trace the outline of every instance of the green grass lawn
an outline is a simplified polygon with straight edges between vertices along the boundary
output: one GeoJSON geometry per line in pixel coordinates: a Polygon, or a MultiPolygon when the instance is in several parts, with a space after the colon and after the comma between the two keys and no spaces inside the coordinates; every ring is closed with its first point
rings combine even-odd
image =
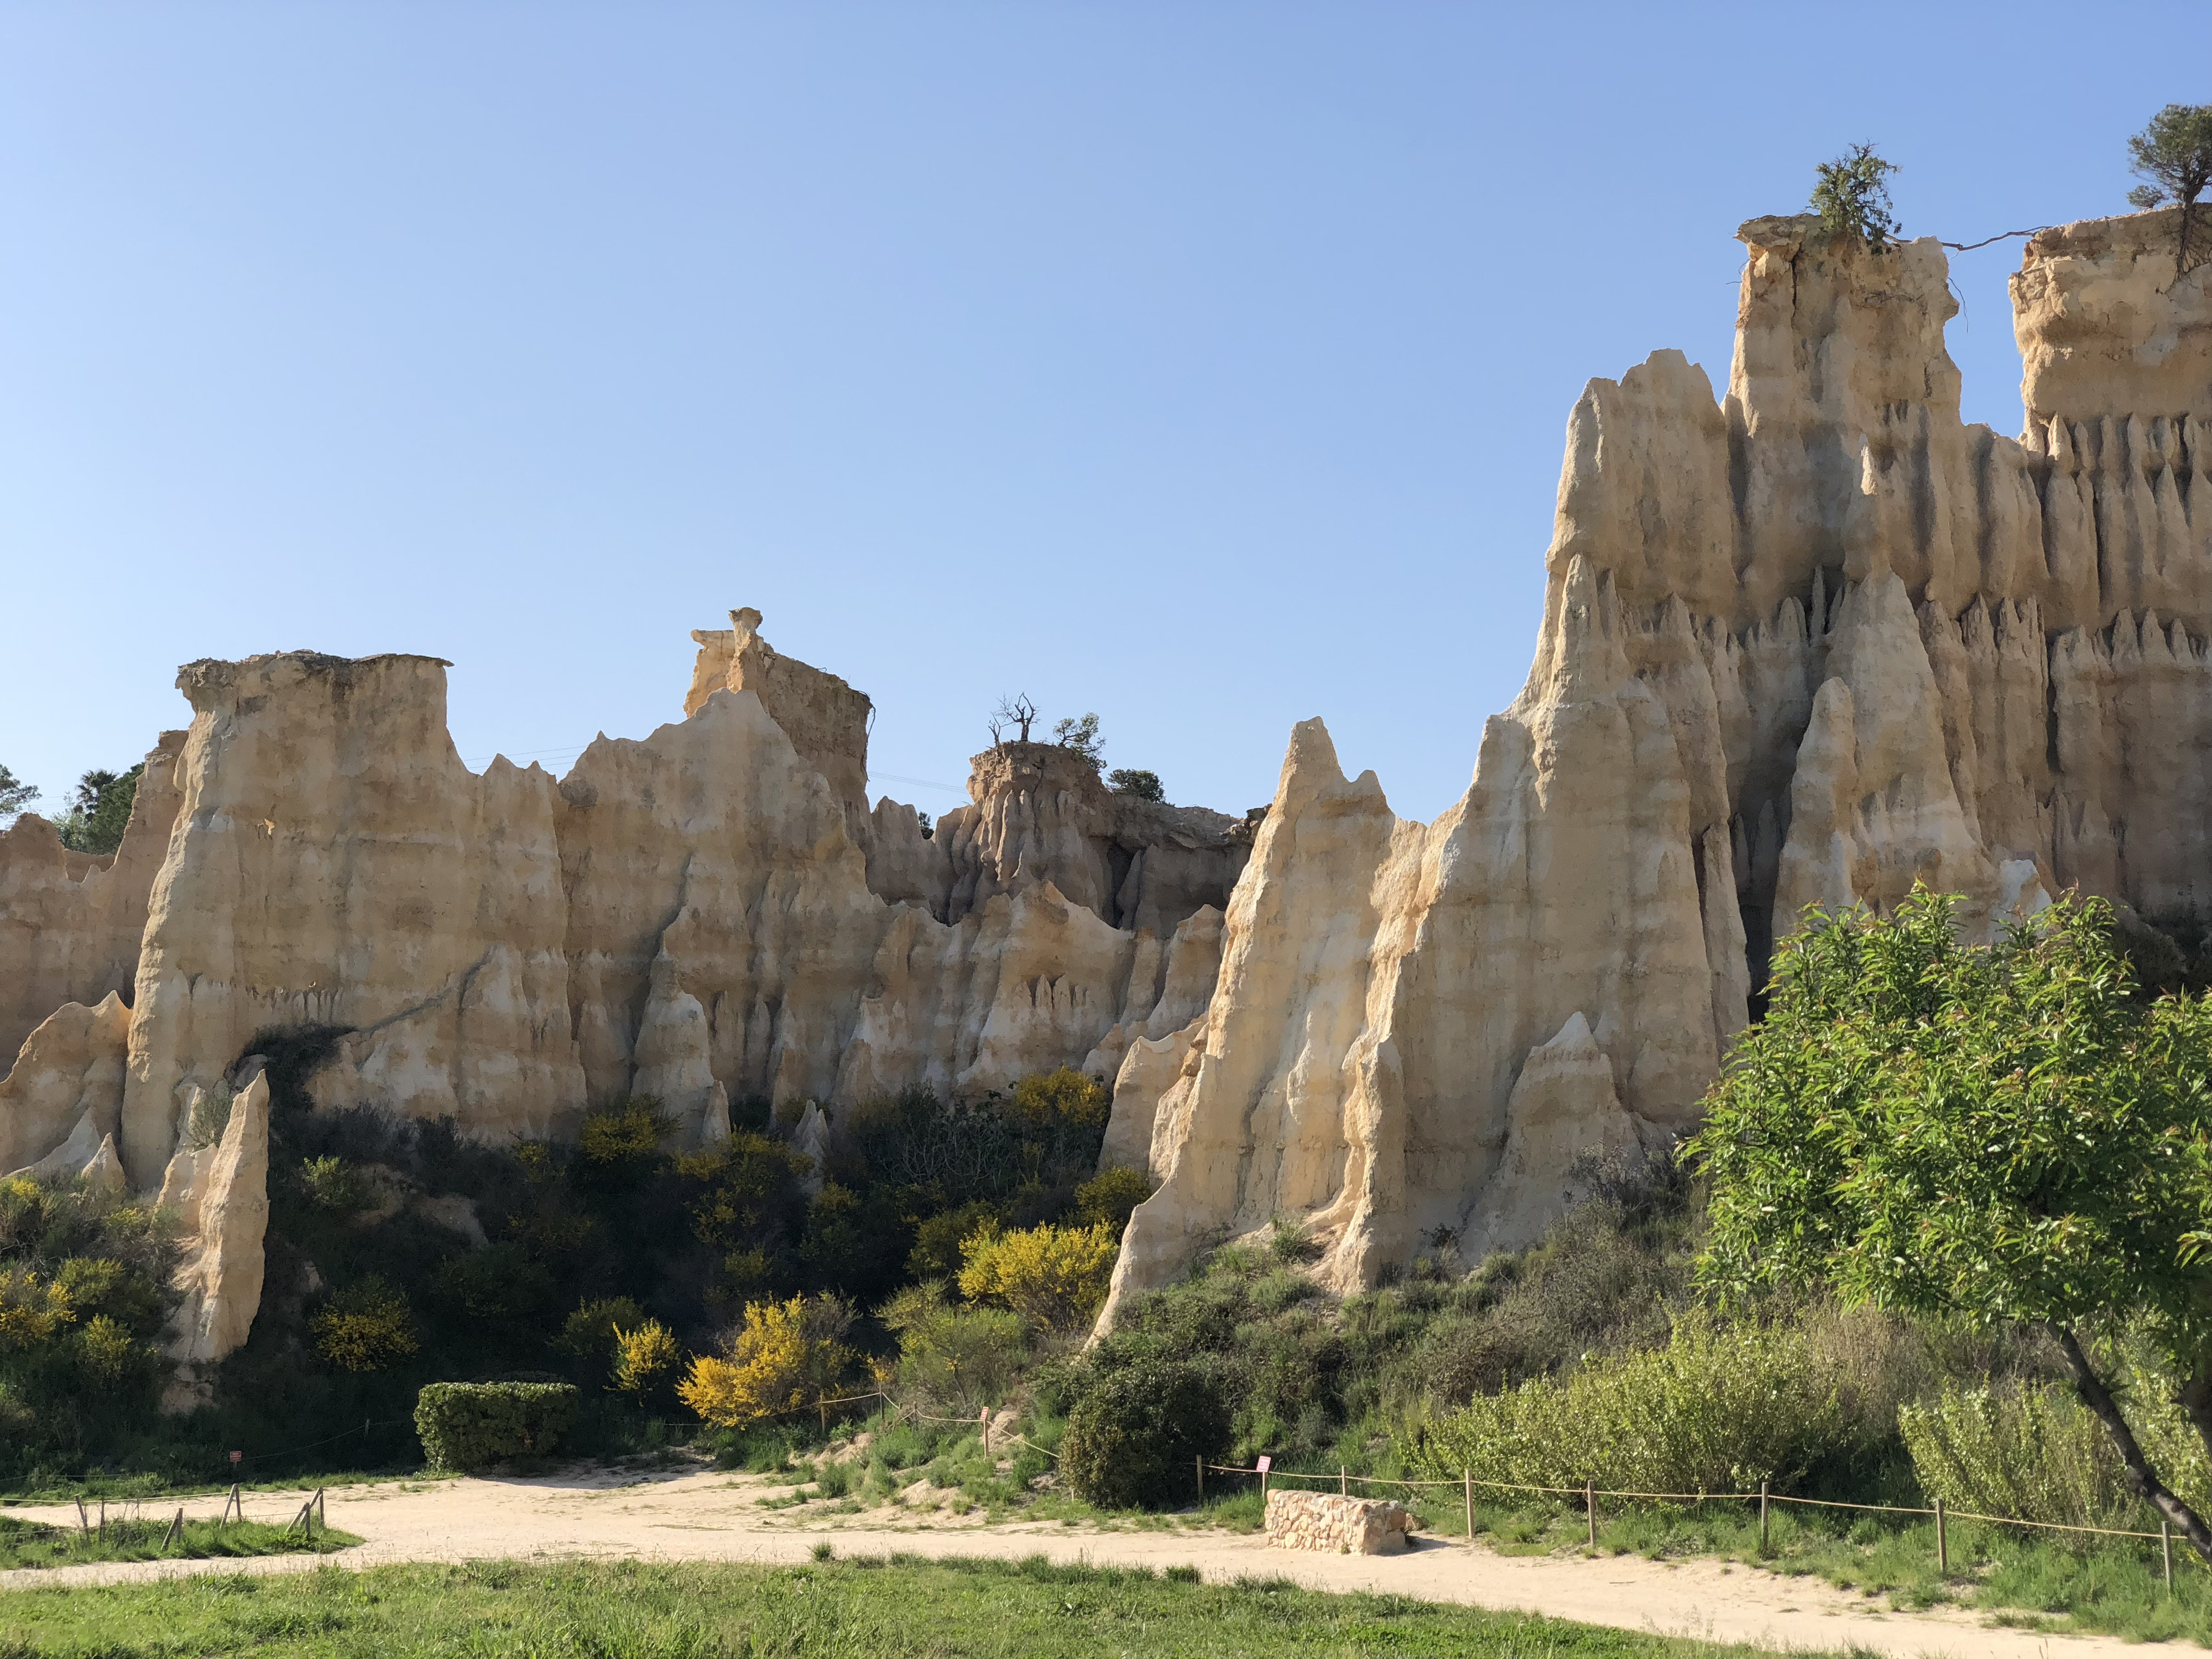
{"type": "Polygon", "coordinates": [[[325,1553],[360,1543],[358,1537],[317,1526],[312,1541],[298,1531],[258,1522],[187,1521],[173,1544],[167,1540],[171,1522],[167,1517],[112,1517],[92,1530],[50,1526],[0,1516],[0,1570],[69,1566],[99,1562],[253,1556],[306,1552],[325,1553]]]}
{"type": "Polygon", "coordinates": [[[0,1593],[0,1659],[48,1655],[130,1659],[251,1652],[257,1656],[466,1656],[476,1659],[1097,1659],[1097,1656],[1403,1656],[1462,1659],[1712,1659],[1757,1651],[1383,1596],[1322,1595],[1273,1579],[1213,1585],[1146,1571],[1053,1566],[1043,1561],[936,1563],[896,1556],[781,1569],[734,1565],[491,1562],[256,1577],[214,1575],[170,1583],[0,1593]]]}

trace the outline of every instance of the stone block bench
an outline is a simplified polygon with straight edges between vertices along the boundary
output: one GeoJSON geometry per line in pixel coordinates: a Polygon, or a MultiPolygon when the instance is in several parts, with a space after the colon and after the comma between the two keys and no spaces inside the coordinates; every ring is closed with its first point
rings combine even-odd
{"type": "Polygon", "coordinates": [[[1266,1542],[1272,1547],[1366,1555],[1397,1553],[1407,1549],[1413,1518],[1407,1508],[1395,1501],[1360,1498],[1322,1492],[1279,1488],[1268,1493],[1265,1512],[1266,1542]]]}

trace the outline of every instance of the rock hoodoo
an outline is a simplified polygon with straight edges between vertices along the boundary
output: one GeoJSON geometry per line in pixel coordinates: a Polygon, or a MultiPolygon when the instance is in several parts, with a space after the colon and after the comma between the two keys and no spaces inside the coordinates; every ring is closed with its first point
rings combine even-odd
{"type": "Polygon", "coordinates": [[[1893,903],[1917,878],[1964,894],[1967,926],[1986,930],[2079,884],[2195,951],[2212,924],[2212,266],[2175,281],[2160,214],[2042,232],[2013,283],[2028,416],[2019,441],[1960,422],[1942,251],[1926,240],[1875,255],[1798,217],[1753,220],[1727,393],[1676,351],[1589,386],[1571,416],[1538,647],[1522,693],[1486,726],[1466,797],[1431,824],[1399,819],[1371,773],[1347,778],[1319,720],[1295,728],[1272,805],[1242,819],[1109,792],[1090,762],[1057,745],[1004,742],[975,757],[965,805],[926,833],[914,808],[868,797],[869,699],[839,678],[775,652],[754,610],[702,631],[683,718],[638,739],[599,738],[560,780],[533,766],[463,766],[446,731],[444,662],[289,653],[182,669],[192,721],[150,755],[120,850],[87,859],[27,815],[0,842],[0,1167],[82,1176],[191,1207],[200,1243],[180,1355],[204,1362],[251,1325],[269,1085],[216,1146],[192,1147],[194,1125],[271,1033],[315,1052],[315,1103],[445,1119],[477,1136],[568,1135],[592,1107],[652,1093],[694,1146],[727,1135],[736,1102],[787,1103],[818,1152],[849,1103],[910,1086],[978,1092],[1066,1063],[1116,1078],[1105,1160],[1147,1165],[1163,1184],[1130,1223],[1109,1307],[1180,1271],[1206,1244],[1290,1216],[1313,1230],[1329,1283],[1358,1285],[1416,1255],[1525,1243],[1583,1187],[1591,1159],[1658,1145],[1691,1124],[1729,1039],[1753,1017],[1774,941],[1808,904],[1893,903]]]}
{"type": "Polygon", "coordinates": [[[1348,1287],[1420,1251],[1526,1243],[1560,1207],[1581,1155],[1661,1140],[1689,1126],[1728,1039],[1751,1015],[1774,940],[1809,903],[1890,905],[1917,878],[1966,895],[1968,926],[1986,928],[2073,884],[2110,896],[2193,949],[2212,921],[2205,792],[2212,787],[2212,274],[2173,280],[2169,227],[2157,216],[2043,232],[2014,282],[2028,410],[2021,441],[1964,425],[1942,328],[1954,312],[1941,246],[1928,239],[1875,255],[1796,217],[1750,221],[1735,360],[1724,399],[1680,352],[1661,351],[1617,381],[1593,380],[1570,419],[1540,644],[1521,697],[1487,725],[1468,796],[1431,825],[1397,820],[1371,774],[1347,781],[1318,721],[1300,726],[1226,923],[1221,975],[1205,1017],[1168,1042],[1133,1045],[1119,1074],[1115,1121],[1164,1184],[1133,1217],[1109,1309],[1179,1271],[1206,1243],[1297,1216],[1323,1242],[1325,1276],[1348,1287]]]}

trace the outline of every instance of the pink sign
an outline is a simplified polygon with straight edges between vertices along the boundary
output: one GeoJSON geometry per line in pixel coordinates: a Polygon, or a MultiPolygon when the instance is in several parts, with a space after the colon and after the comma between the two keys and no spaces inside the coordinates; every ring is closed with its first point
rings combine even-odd
{"type": "Polygon", "coordinates": [[[234,1465],[242,1462],[242,1451],[234,1450],[229,1453],[229,1460],[234,1465]]]}
{"type": "Polygon", "coordinates": [[[1257,1471],[1264,1474],[1271,1470],[1272,1460],[1270,1455],[1261,1455],[1257,1460],[1257,1471]]]}

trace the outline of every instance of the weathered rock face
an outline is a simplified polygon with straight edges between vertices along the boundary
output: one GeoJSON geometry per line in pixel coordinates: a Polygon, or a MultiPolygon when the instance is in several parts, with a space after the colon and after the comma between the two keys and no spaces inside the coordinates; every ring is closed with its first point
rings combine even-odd
{"type": "Polygon", "coordinates": [[[1009,741],[973,757],[969,787],[972,805],[947,812],[937,825],[935,839],[945,843],[949,886],[939,915],[952,921],[1032,879],[1050,881],[1065,896],[1114,925],[1169,936],[1184,918],[1206,905],[1221,909],[1250,854],[1251,830],[1245,822],[1201,808],[1178,807],[1107,791],[1095,763],[1058,744],[1009,741]]]}
{"type": "Polygon", "coordinates": [[[0,1063],[12,1059],[31,1030],[64,1002],[95,1005],[111,993],[131,994],[154,880],[165,856],[179,799],[173,770],[185,733],[167,732],[146,758],[123,842],[114,854],[100,858],[64,849],[52,824],[34,814],[25,814],[0,835],[0,1063]]]}
{"type": "Polygon", "coordinates": [[[73,1176],[106,1139],[118,1131],[124,1096],[125,1062],[130,1012],[112,991],[94,1007],[70,1001],[51,1014],[23,1043],[13,1068],[0,1083],[0,1170],[39,1164],[59,1150],[59,1166],[73,1176]]]}
{"type": "MultiPolygon", "coordinates": [[[[817,1139],[846,1103],[918,1085],[965,1093],[1007,1087],[1025,1073],[1086,1060],[1110,1072],[1133,1034],[1188,1024],[1204,1007],[1218,957],[1219,912],[1183,915],[1172,939],[1115,925],[1021,869],[945,922],[951,863],[912,811],[887,801],[860,817],[831,774],[865,781],[865,698],[765,646],[743,611],[718,672],[758,684],[817,744],[805,754],[754,688],[706,690],[688,716],[640,741],[599,739],[562,781],[498,760],[480,776],[460,764],[444,726],[444,663],[401,655],[350,662],[305,653],[187,666],[179,678],[197,718],[155,757],[123,852],[109,869],[63,853],[48,826],[29,819],[5,843],[19,948],[4,983],[14,1006],[47,1007],[0,1089],[0,1168],[87,1166],[109,1137],[133,1188],[161,1181],[192,1114],[267,1032],[315,1033],[329,1056],[310,1081],[318,1104],[444,1118],[483,1138],[571,1133],[588,1109],[638,1093],[659,1097],[692,1145],[728,1134],[732,1100],[814,1101],[817,1139]],[[116,979],[118,953],[132,962],[131,998],[68,1001],[64,991],[116,979]],[[872,889],[900,857],[922,891],[895,902],[872,889]],[[125,925],[143,936],[125,954],[114,937],[125,925]]],[[[1154,809],[1170,830],[1197,815],[1154,809]]]]}
{"type": "Polygon", "coordinates": [[[1134,1213],[1106,1316],[1212,1241],[1295,1215],[1325,1244],[1324,1275],[1347,1286],[1420,1249],[1525,1243],[1562,1206],[1587,1163],[1686,1128],[1783,931],[1810,904],[1893,906],[1917,880],[1965,895],[1964,925],[1983,931],[2078,883],[2193,943],[2212,925],[2212,658],[2210,273],[2173,283],[2170,231],[2153,216],[2044,233],[2014,283],[2028,364],[2027,441],[1963,426],[1942,327],[1955,308],[1932,240],[1875,256],[1798,218],[1751,221],[1735,358],[1724,401],[1678,352],[1660,352],[1618,382],[1593,381],[1570,420],[1542,634],[1526,689],[1487,728],[1468,796],[1431,826],[1397,821],[1370,775],[1346,783],[1317,721],[1299,727],[1252,862],[1229,908],[1221,978],[1203,1020],[1170,1040],[1131,1043],[1118,1078],[1115,1133],[1133,1146],[1146,1121],[1158,1193],[1134,1213]]]}
{"type": "Polygon", "coordinates": [[[2212,266],[2200,264],[2185,276],[2177,275],[2179,208],[2057,227],[2039,233],[2011,283],[2016,337],[2024,362],[2023,401],[2030,427],[2134,416],[2171,423],[2185,415],[2202,422],[2212,413],[2212,266]]]}
{"type": "Polygon", "coordinates": [[[245,1344],[258,1311],[265,1267],[270,1090],[264,1073],[237,1095],[220,1141],[207,1148],[179,1150],[167,1170],[160,1201],[178,1212],[186,1250],[175,1281],[185,1298],[173,1317],[168,1346],[173,1358],[192,1366],[218,1360],[245,1344]]]}
{"type": "Polygon", "coordinates": [[[155,884],[133,1002],[120,1146],[134,1187],[152,1187],[176,1146],[192,1091],[213,1086],[265,1028],[337,1027],[350,1032],[317,1085],[324,1105],[372,1103],[405,1115],[454,1117],[481,1134],[551,1131],[583,1094],[569,1030],[563,902],[552,779],[497,759],[480,778],[462,765],[446,732],[444,663],[406,655],[354,660],[295,653],[187,665],[179,679],[196,713],[179,765],[183,794],[167,858],[155,884]]]}
{"type": "Polygon", "coordinates": [[[838,803],[860,818],[867,815],[867,743],[872,707],[869,698],[838,677],[775,652],[759,634],[763,613],[749,607],[731,612],[731,630],[693,630],[692,638],[700,647],[684,710],[687,718],[697,712],[715,690],[752,691],[807,764],[824,775],[838,803]]]}
{"type": "Polygon", "coordinates": [[[1147,1165],[1162,1186],[1131,1223],[1108,1313],[1220,1237],[1297,1216],[1322,1241],[1322,1276],[1348,1287],[1418,1252],[1524,1243],[1588,1181],[1591,1159],[1623,1157],[1688,1127],[1729,1040],[1753,1012],[1774,940],[1809,904],[1893,906],[1917,879],[1965,895],[1964,925],[1983,931],[2078,883],[2194,946],[2212,919],[2212,266],[2174,282],[2155,215],[2043,233],[2015,282],[2029,421],[2022,442],[1960,423],[1942,250],[1926,240],[1875,256],[1799,218],[1750,222],[1736,352],[1724,398],[1675,351],[1589,387],[1571,416],[1540,635],[1525,689],[1486,729],[1467,796],[1432,824],[1399,820],[1371,774],[1347,780],[1318,720],[1296,728],[1272,806],[1246,821],[1109,794],[1091,764],[1057,745],[1005,743],[975,758],[968,805],[925,836],[912,808],[866,801],[867,699],[761,640],[757,611],[702,633],[685,719],[641,739],[596,742],[559,785],[538,769],[462,767],[445,730],[443,663],[292,654],[186,667],[192,729],[151,757],[128,836],[111,866],[68,854],[35,818],[0,837],[0,1041],[23,1046],[0,1091],[0,1164],[211,1191],[172,1158],[191,1111],[268,1029],[317,1027],[331,1046],[317,1100],[454,1120],[482,1136],[567,1133],[590,1105],[648,1091],[674,1108],[689,1140],[719,1139],[742,1097],[813,1103],[805,1133],[826,1146],[842,1105],[910,1085],[978,1091],[1064,1063],[1117,1073],[1105,1158],[1147,1165]]]}

